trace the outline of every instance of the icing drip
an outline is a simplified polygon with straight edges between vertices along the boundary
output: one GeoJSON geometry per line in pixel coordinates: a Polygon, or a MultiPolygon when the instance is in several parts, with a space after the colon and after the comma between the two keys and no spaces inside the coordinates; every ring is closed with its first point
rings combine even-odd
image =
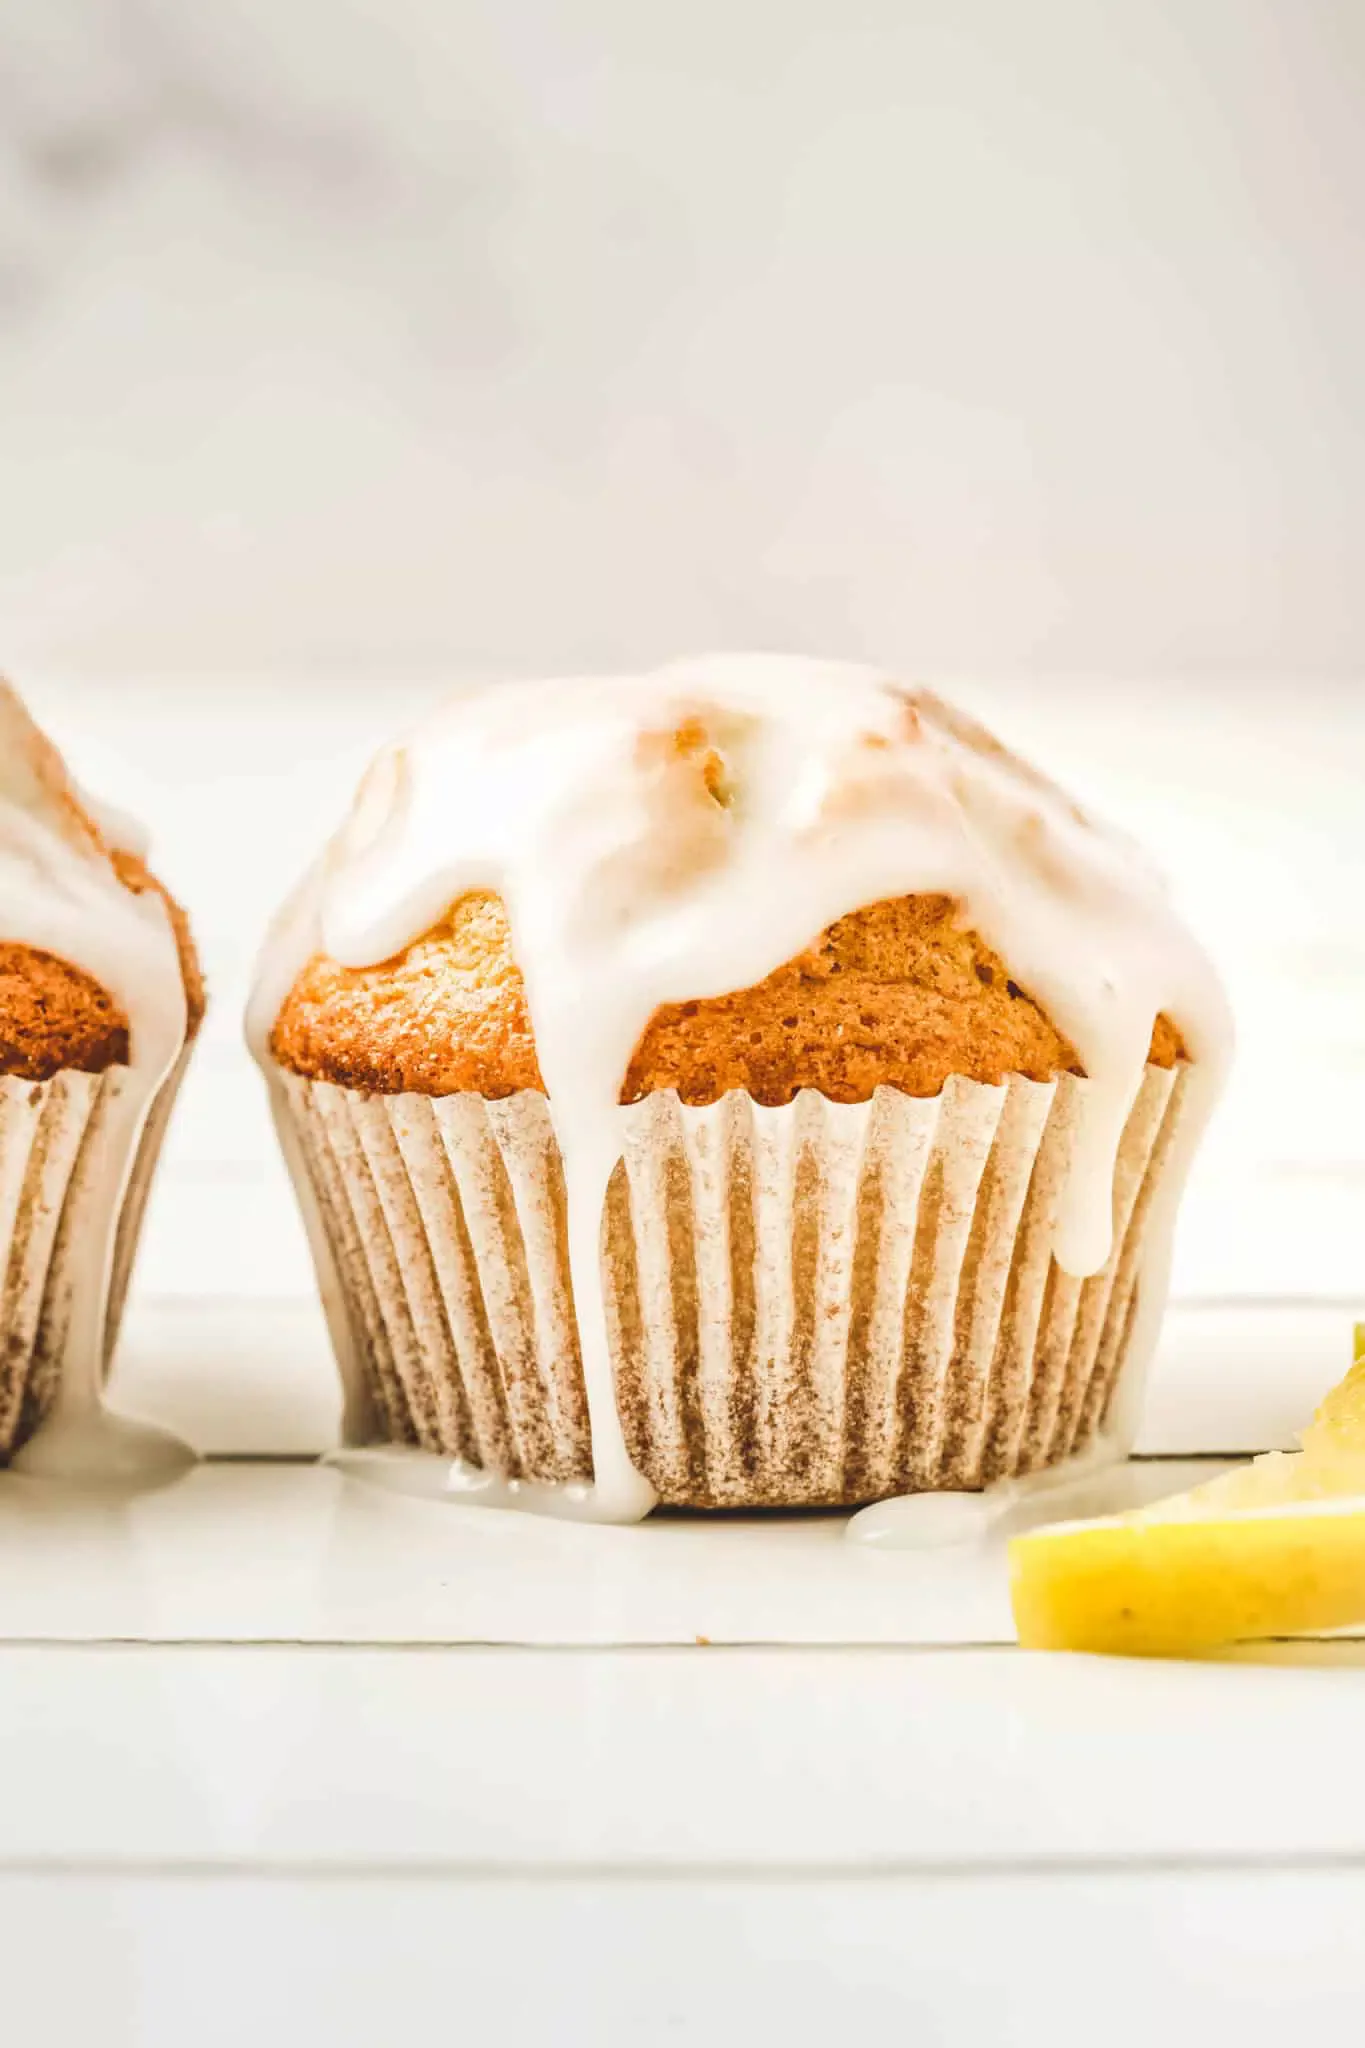
{"type": "Polygon", "coordinates": [[[174,932],[164,902],[153,890],[137,895],[122,885],[110,860],[111,847],[124,851],[121,814],[89,805],[11,687],[0,682],[0,936],[10,942],[49,952],[90,974],[114,997],[129,1021],[130,1058],[107,1093],[102,1132],[85,1198],[85,1253],[77,1260],[59,1383],[47,1418],[13,1461],[16,1469],[58,1478],[140,1479],[166,1473],[191,1459],[184,1446],[157,1428],[109,1413],[103,1399],[117,1238],[143,1133],[185,1047],[188,1028],[187,1001],[174,932]],[[119,829],[119,839],[105,841],[103,827],[119,829]]]}
{"type": "Polygon", "coordinates": [[[1084,1451],[1059,1464],[1019,1478],[1002,1479],[981,1492],[946,1491],[921,1493],[877,1502],[854,1513],[843,1531],[848,1541],[877,1550],[926,1550],[972,1547],[1057,1519],[1116,1513],[1130,1505],[1127,1472],[1119,1446],[1111,1437],[1100,1436],[1084,1451]]]}
{"type": "MultiPolygon", "coordinates": [[[[270,1030],[299,972],[316,951],[361,968],[401,953],[470,888],[495,889],[506,903],[564,1163],[570,1220],[570,1259],[592,1433],[595,1485],[571,1510],[606,1520],[636,1520],[653,1503],[649,1486],[630,1466],[616,1410],[599,1271],[601,1215],[609,1176],[622,1150],[620,1086],[636,1044],[659,1004],[718,996],[757,983],[843,914],[885,898],[917,893],[946,894],[1076,1047],[1089,1080],[1054,1248],[1061,1267],[1079,1277],[1099,1271],[1109,1254],[1114,1158],[1146,1064],[1153,1019],[1164,1010],[1181,1030],[1198,1078],[1192,1135],[1213,1099],[1231,1047],[1226,1005],[1210,965],[1170,908],[1163,883],[1128,840],[1094,823],[1065,794],[930,692],[903,689],[867,668],[746,655],[681,663],[645,677],[508,685],[456,703],[377,761],[341,831],[277,922],[265,948],[247,1029],[268,1076],[270,1030]]],[[[309,1221],[354,1416],[359,1413],[357,1361],[286,1118],[279,1118],[309,1221]]]]}

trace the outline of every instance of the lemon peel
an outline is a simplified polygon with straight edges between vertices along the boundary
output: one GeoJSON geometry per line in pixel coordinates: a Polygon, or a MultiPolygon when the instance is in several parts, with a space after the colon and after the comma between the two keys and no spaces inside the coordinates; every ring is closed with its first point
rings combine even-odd
{"type": "Polygon", "coordinates": [[[1321,1631],[1365,1620],[1365,1324],[1355,1328],[1353,1366],[1324,1399],[1292,1452],[1272,1452],[1203,1485],[1128,1515],[1053,1525],[1016,1538],[1010,1544],[1011,1593],[1020,1642],[1025,1646],[1140,1655],[1185,1654],[1230,1642],[1321,1631]]]}

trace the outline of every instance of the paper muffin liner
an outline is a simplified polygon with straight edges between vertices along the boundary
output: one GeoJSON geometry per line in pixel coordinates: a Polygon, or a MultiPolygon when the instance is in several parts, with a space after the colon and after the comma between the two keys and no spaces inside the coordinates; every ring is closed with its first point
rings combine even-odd
{"type": "Polygon", "coordinates": [[[117,1341],[148,1198],[163,1138],[189,1056],[188,1047],[154,1101],[129,1173],[115,1111],[132,1079],[124,1066],[97,1075],[66,1069],[42,1084],[11,1077],[0,1078],[0,1249],[6,1248],[0,1310],[0,1463],[12,1455],[34,1432],[52,1404],[63,1371],[75,1281],[89,1259],[107,1259],[104,1371],[107,1375],[117,1341]],[[110,1249],[109,1190],[120,1190],[120,1205],[110,1249]]]}
{"type": "MultiPolygon", "coordinates": [[[[1083,1281],[1062,1273],[1051,1253],[1084,1081],[984,1086],[954,1077],[932,1101],[882,1087],[867,1104],[842,1105],[805,1090],[786,1108],[764,1108],[738,1092],[700,1109],[658,1093],[626,1112],[624,1153],[610,1184],[602,1227],[602,1267],[619,1411],[631,1459],[665,1502],[702,1507],[857,1505],[903,1492],[980,1486],[1054,1465],[1089,1446],[1106,1424],[1130,1353],[1141,1287],[1165,1287],[1165,1234],[1189,1070],[1147,1068],[1115,1164],[1113,1253],[1102,1273],[1083,1281]]],[[[280,1103],[327,1243],[325,1290],[340,1300],[351,1362],[366,1397],[347,1406],[351,1439],[412,1444],[515,1477],[553,1481],[591,1477],[591,1445],[568,1266],[564,1178],[547,1102],[539,1095],[373,1096],[278,1071],[280,1103]]]]}

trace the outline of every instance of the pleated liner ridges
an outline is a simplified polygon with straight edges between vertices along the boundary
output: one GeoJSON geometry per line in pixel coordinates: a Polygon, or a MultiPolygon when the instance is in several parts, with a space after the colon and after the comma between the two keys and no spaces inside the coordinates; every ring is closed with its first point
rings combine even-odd
{"type": "MultiPolygon", "coordinates": [[[[0,1319],[0,1463],[30,1438],[51,1404],[63,1366],[75,1276],[82,1261],[101,1255],[107,1243],[107,1202],[121,1164],[111,1156],[111,1113],[129,1079],[125,1067],[95,1075],[67,1069],[45,1083],[0,1077],[0,1257],[4,1258],[0,1319]]],[[[148,1120],[118,1218],[110,1273],[105,1370],[116,1345],[152,1177],[184,1065],[183,1060],[161,1089],[148,1120]]]]}
{"type": "MultiPolygon", "coordinates": [[[[1055,1463],[1088,1443],[1107,1414],[1132,1327],[1147,1218],[1182,1112],[1183,1072],[1149,1068],[1129,1120],[1114,1182],[1115,1250],[1106,1271],[1084,1283],[1062,1274],[1049,1253],[1083,1083],[1014,1081],[995,1089],[955,1079],[932,1101],[881,1088],[869,1104],[841,1106],[804,1091],[789,1108],[764,1109],[738,1093],[700,1110],[660,1094],[629,1112],[625,1154],[609,1189],[602,1250],[620,1412],[631,1457],[666,1502],[704,1506],[854,1504],[909,1490],[974,1486],[1055,1463]]],[[[539,1096],[376,1097],[281,1075],[331,1248],[377,1437],[452,1454],[514,1476],[561,1479],[591,1475],[590,1440],[567,1266],[564,1182],[547,1103],[539,1096]]]]}

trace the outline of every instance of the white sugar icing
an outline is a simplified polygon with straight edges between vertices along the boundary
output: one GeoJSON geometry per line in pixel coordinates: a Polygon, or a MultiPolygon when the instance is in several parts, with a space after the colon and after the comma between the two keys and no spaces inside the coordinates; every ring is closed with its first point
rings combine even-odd
{"type": "MultiPolygon", "coordinates": [[[[429,929],[465,890],[494,889],[504,898],[564,1162],[573,1282],[591,1427],[595,1483],[568,1511],[623,1522],[647,1513],[654,1496],[629,1461],[615,1403],[599,1268],[599,1227],[608,1179],[621,1152],[620,1087],[634,1049],[659,1004],[716,996],[758,983],[845,913],[886,898],[921,892],[948,895],[1075,1046],[1090,1082],[1054,1248],[1060,1266],[1079,1277],[1099,1271],[1109,1254],[1114,1158],[1145,1067],[1154,1017],[1164,1011],[1181,1031],[1198,1081],[1186,1128],[1193,1132],[1210,1107],[1230,1054],[1230,1022],[1216,974],[1171,907],[1164,883],[1127,839],[1097,824],[1055,786],[930,692],[902,688],[871,669],[764,655],[688,660],[645,676],[508,685],[459,700],[376,760],[343,827],[279,918],[265,946],[248,1021],[249,1041],[269,1076],[269,1035],[298,973],[317,951],[359,968],[393,957],[429,929]]],[[[304,1201],[354,1414],[360,1412],[360,1374],[288,1119],[279,1125],[304,1201]]],[[[521,1505],[507,1486],[484,1483],[467,1497],[521,1505]]]]}
{"type": "Polygon", "coordinates": [[[1107,1430],[1098,1434],[1084,1450],[1059,1463],[1021,1476],[1000,1479],[982,1491],[935,1491],[877,1501],[853,1514],[845,1526],[844,1535],[852,1543],[883,1551],[973,1548],[1049,1521],[1120,1512],[1129,1504],[1126,1476],[1131,1469],[1118,1463],[1117,1435],[1107,1430]]]}
{"type": "Polygon", "coordinates": [[[111,1413],[103,1399],[116,1240],[143,1132],[187,1042],[188,1006],[175,934],[165,902],[153,889],[136,894],[120,881],[110,853],[139,851],[143,842],[135,827],[131,844],[120,812],[90,804],[10,686],[0,682],[0,939],[55,955],[93,977],[114,998],[129,1021],[130,1053],[122,1087],[110,1093],[92,1184],[85,1193],[87,1239],[77,1260],[61,1374],[50,1413],[13,1462],[18,1470],[61,1478],[138,1478],[169,1469],[188,1458],[183,1446],[160,1430],[111,1413]]]}

